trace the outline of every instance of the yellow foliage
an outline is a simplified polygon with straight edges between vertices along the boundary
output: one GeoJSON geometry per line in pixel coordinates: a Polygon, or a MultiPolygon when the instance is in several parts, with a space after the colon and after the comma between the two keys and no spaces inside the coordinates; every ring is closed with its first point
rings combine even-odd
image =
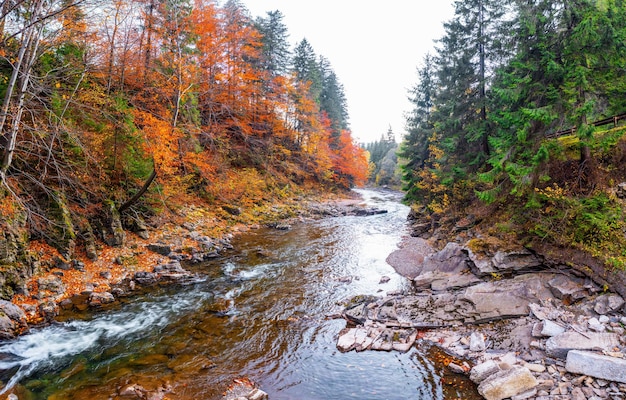
{"type": "Polygon", "coordinates": [[[549,201],[560,200],[564,199],[566,195],[566,190],[560,187],[554,182],[553,186],[549,186],[543,189],[535,188],[535,192],[549,201]]]}

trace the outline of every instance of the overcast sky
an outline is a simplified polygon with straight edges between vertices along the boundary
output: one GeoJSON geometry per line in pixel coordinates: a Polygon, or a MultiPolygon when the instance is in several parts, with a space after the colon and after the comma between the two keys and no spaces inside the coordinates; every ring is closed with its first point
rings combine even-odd
{"type": "Polygon", "coordinates": [[[425,54],[434,50],[434,40],[443,36],[443,23],[453,16],[452,0],[391,0],[383,1],[347,0],[242,0],[253,17],[266,16],[267,11],[280,10],[284,16],[283,21],[287,27],[292,45],[306,37],[316,52],[329,60],[333,69],[344,87],[353,137],[362,142],[376,141],[391,127],[399,141],[405,132],[405,113],[411,109],[408,90],[417,83],[417,69],[423,60],[425,54]]]}

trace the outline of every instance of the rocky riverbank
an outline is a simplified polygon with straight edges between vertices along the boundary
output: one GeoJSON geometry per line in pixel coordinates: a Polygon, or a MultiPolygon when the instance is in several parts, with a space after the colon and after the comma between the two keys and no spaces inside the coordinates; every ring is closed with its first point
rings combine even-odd
{"type": "Polygon", "coordinates": [[[456,360],[448,365],[451,371],[468,376],[476,384],[479,394],[489,400],[511,399],[572,400],[623,399],[626,394],[626,318],[623,298],[566,263],[547,262],[545,258],[523,246],[469,230],[441,247],[442,240],[424,234],[428,228],[404,240],[399,249],[386,259],[398,272],[412,281],[414,293],[390,293],[382,297],[362,297],[353,300],[342,314],[349,324],[339,335],[337,346],[341,351],[387,350],[406,351],[417,341],[425,340],[437,344],[456,360]]]}

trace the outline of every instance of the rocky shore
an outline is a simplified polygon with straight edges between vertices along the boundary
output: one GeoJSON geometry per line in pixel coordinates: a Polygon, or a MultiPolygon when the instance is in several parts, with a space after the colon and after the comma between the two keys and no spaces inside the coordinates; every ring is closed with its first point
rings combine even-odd
{"type": "Polygon", "coordinates": [[[412,281],[414,291],[410,293],[389,293],[381,297],[360,297],[353,300],[342,312],[348,326],[340,332],[336,347],[342,351],[386,350],[407,351],[419,340],[429,341],[440,347],[454,359],[447,367],[453,372],[467,376],[477,385],[478,393],[487,400],[513,399],[568,400],[624,399],[626,395],[626,316],[623,297],[603,286],[567,263],[555,263],[523,246],[469,230],[444,246],[421,227],[386,259],[399,273],[412,281]]]}

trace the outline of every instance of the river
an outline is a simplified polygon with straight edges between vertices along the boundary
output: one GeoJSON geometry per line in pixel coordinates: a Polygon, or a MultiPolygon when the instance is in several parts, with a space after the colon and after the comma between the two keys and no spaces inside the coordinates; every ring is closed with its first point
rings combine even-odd
{"type": "Polygon", "coordinates": [[[348,216],[298,223],[287,231],[260,229],[241,234],[232,241],[235,249],[219,259],[195,268],[203,277],[192,284],[158,289],[127,300],[110,310],[79,315],[0,344],[0,379],[5,385],[5,391],[17,394],[20,400],[116,399],[121,386],[137,384],[150,391],[166,387],[168,399],[218,399],[233,379],[244,376],[258,383],[272,400],[293,399],[312,400],[343,399],[440,399],[473,396],[472,391],[444,382],[453,379],[436,360],[443,355],[427,344],[416,346],[408,352],[339,352],[336,347],[337,334],[347,325],[343,319],[330,317],[341,312],[346,300],[355,295],[382,295],[391,291],[411,291],[409,282],[397,274],[384,260],[406,233],[407,207],[401,204],[399,192],[358,189],[366,205],[388,210],[388,213],[364,217],[348,216]],[[385,275],[390,281],[381,284],[385,275]]]}

